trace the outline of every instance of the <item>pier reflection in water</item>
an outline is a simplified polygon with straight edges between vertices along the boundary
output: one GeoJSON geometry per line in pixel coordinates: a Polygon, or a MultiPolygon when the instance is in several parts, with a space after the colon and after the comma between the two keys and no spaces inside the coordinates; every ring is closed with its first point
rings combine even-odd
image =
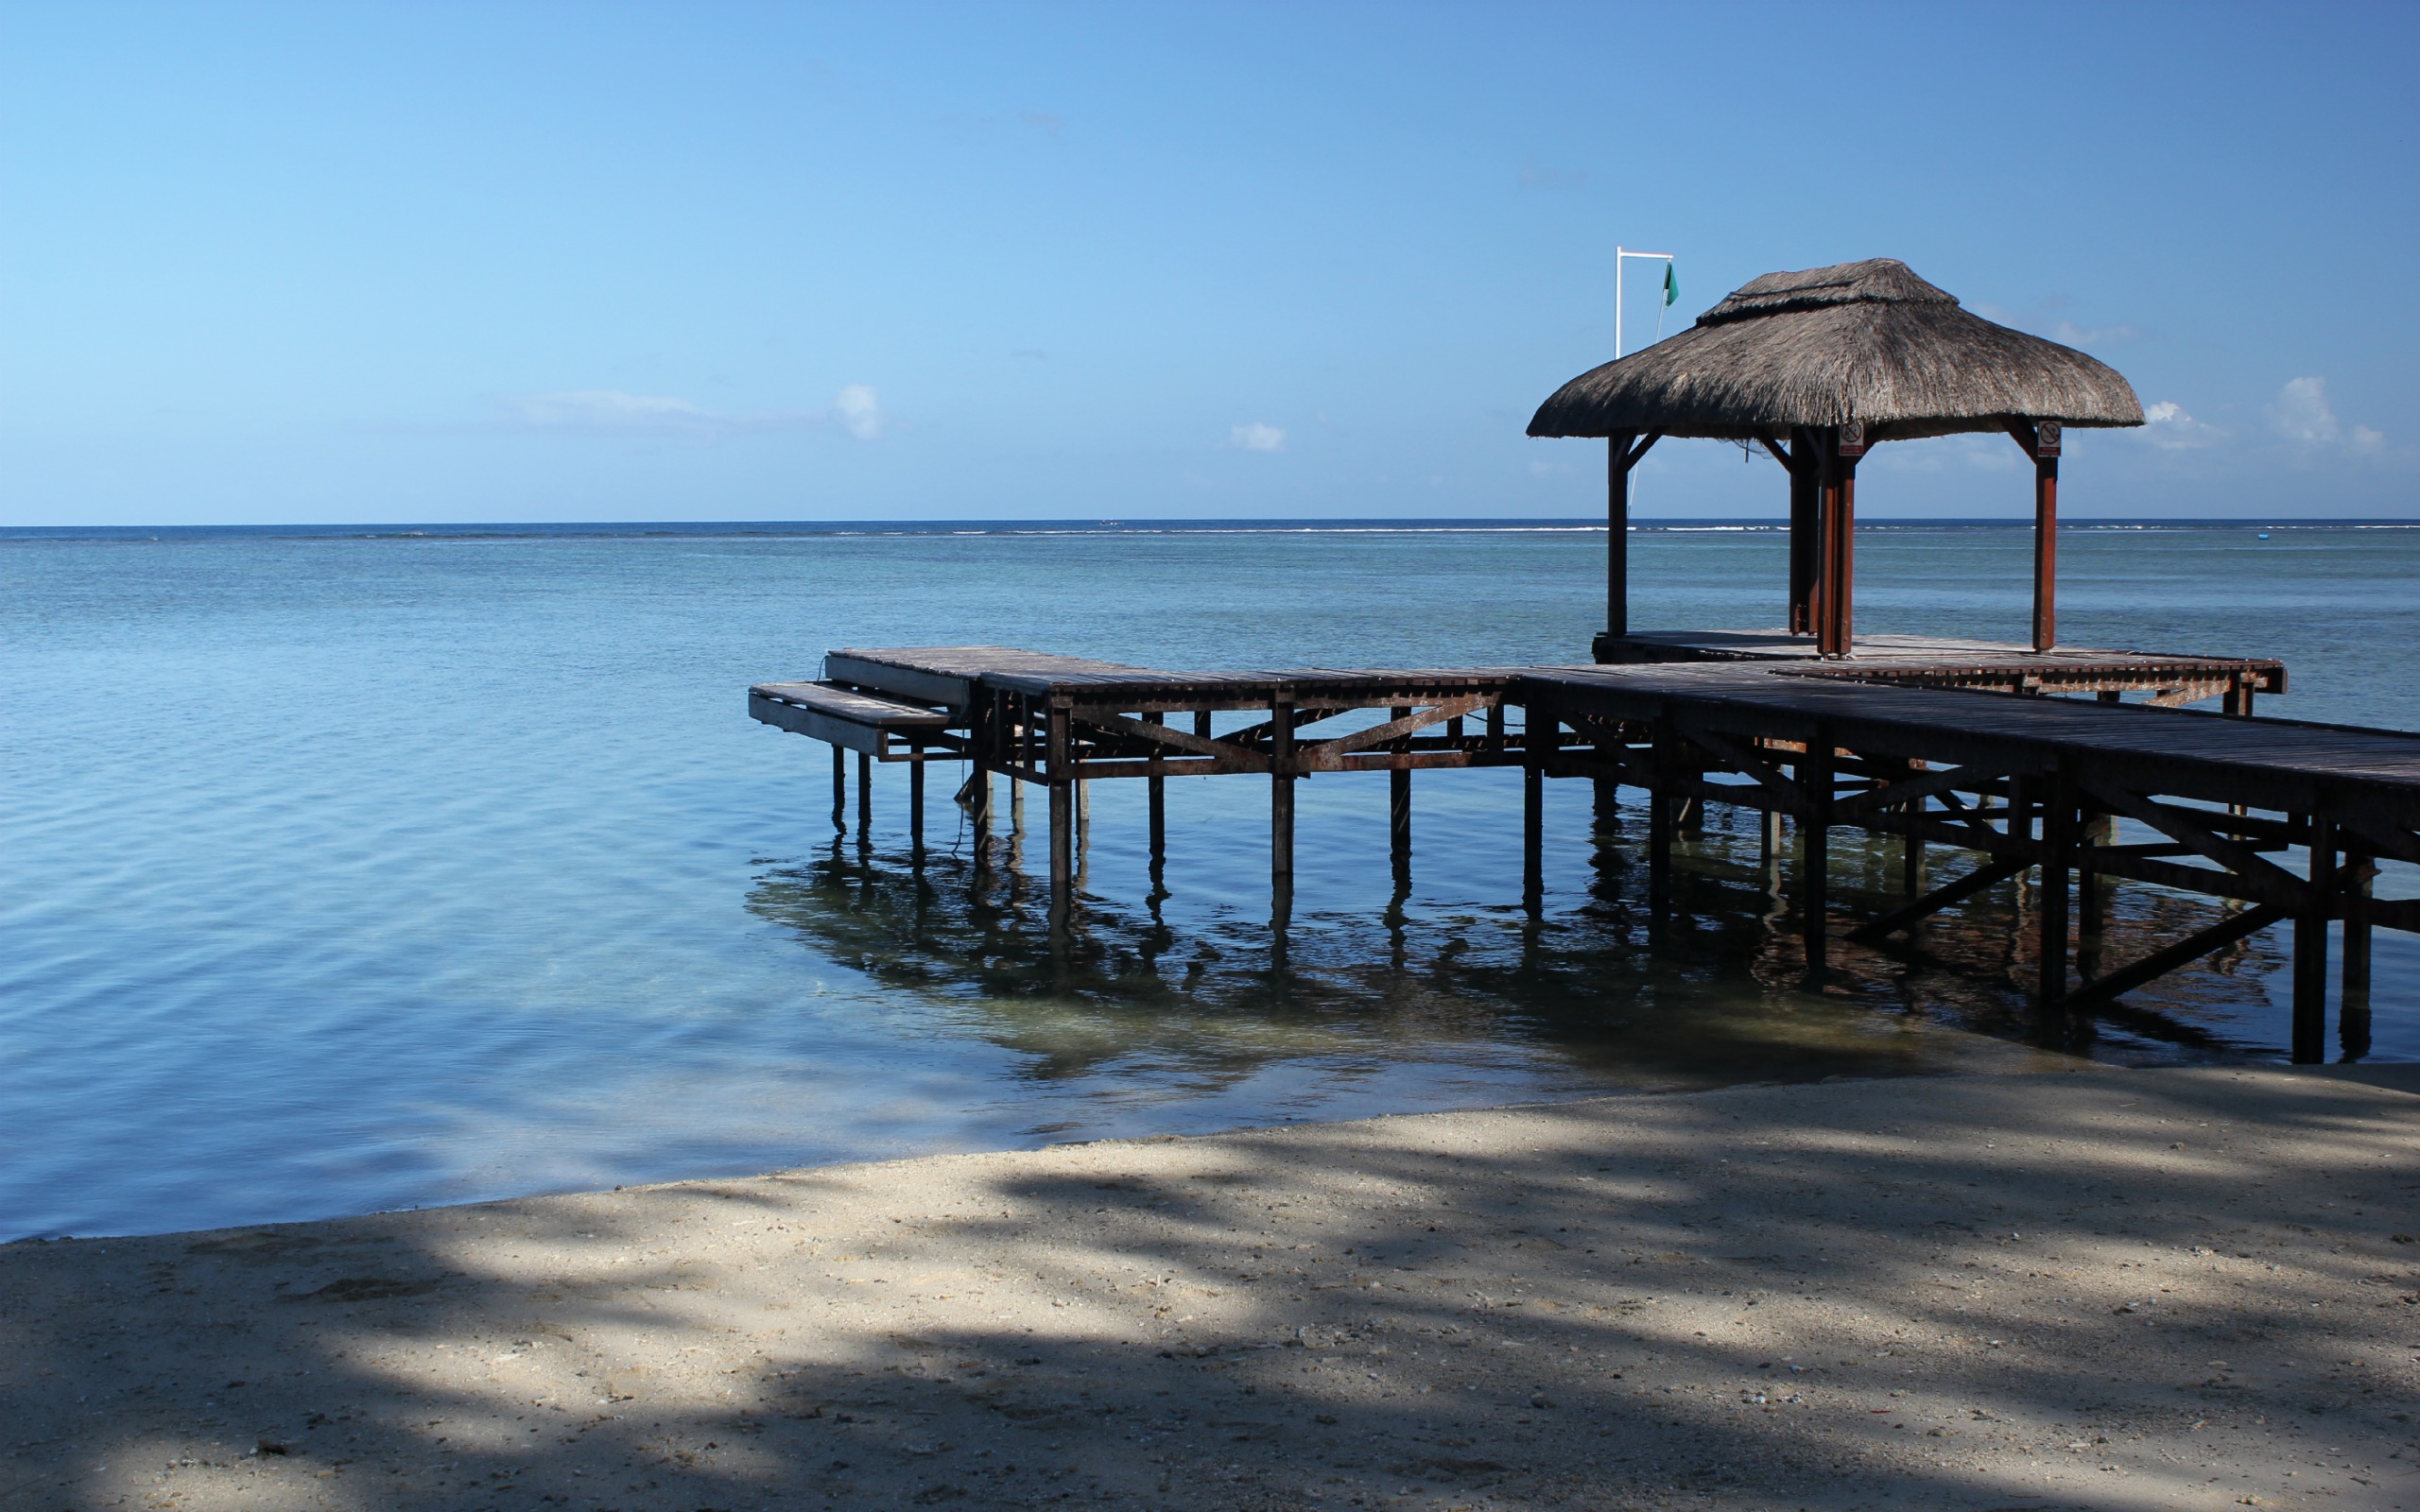
{"type": "MultiPolygon", "coordinates": [[[[2257,936],[2078,1023],[2045,1027],[2033,1012],[2033,890],[2014,881],[1880,949],[1836,940],[1830,971],[1809,978],[1778,862],[1766,859],[1756,814],[1714,805],[1678,841],[1674,910],[1656,916],[1635,843],[1648,824],[1643,806],[1590,816],[1585,783],[1554,783],[1569,822],[1541,916],[1522,910],[1517,881],[1486,863],[1495,845],[1425,842],[1409,875],[1389,876],[1383,839],[1383,783],[1327,782],[1327,835],[1283,930],[1252,893],[1267,864],[1211,806],[1236,802],[1236,779],[1197,781],[1198,833],[1172,833],[1169,861],[1155,872],[1139,849],[1139,784],[1100,784],[1080,850],[1079,901],[1069,929],[1054,938],[1036,838],[1012,827],[995,838],[995,867],[977,872],[963,835],[913,868],[903,835],[837,834],[809,860],[763,871],[749,897],[751,912],[795,934],[813,954],[843,963],[1023,1057],[1025,1076],[1062,1083],[1092,1078],[1114,1102],[1194,1097],[1277,1070],[1342,1076],[1380,1060],[1561,1062],[1576,1086],[1647,1089],[2043,1065],[2043,1050],[2134,1062],[2207,1059],[2263,1050],[2278,1033],[2270,980],[2287,962],[2257,936]],[[1226,849],[1188,857],[1188,838],[1226,849]]],[[[2114,890],[2098,940],[2114,958],[2130,958],[2218,915],[2213,902],[2135,887],[2114,890]]],[[[1872,916],[1897,902],[1903,873],[1897,841],[1835,833],[1834,888],[1848,911],[1872,916]]],[[[1945,880],[1979,858],[1934,847],[1931,875],[1945,880]]]]}

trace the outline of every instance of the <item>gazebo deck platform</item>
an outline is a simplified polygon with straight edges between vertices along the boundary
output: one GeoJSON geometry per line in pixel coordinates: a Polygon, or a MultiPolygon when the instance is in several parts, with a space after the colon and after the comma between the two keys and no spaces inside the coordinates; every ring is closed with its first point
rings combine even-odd
{"type": "Polygon", "coordinates": [[[1592,650],[1598,663],[1744,662],[1781,663],[1773,669],[1862,681],[2022,693],[2097,694],[2105,701],[2120,701],[2127,693],[2146,693],[2154,706],[2175,707],[2212,697],[2224,697],[2229,713],[2250,713],[2252,695],[2287,692],[2286,667],[2276,660],[2063,646],[2041,652],[2015,644],[1937,636],[1866,634],[1856,636],[1848,658],[1821,659],[1815,636],[1772,629],[1645,631],[1596,638],[1592,650]]]}

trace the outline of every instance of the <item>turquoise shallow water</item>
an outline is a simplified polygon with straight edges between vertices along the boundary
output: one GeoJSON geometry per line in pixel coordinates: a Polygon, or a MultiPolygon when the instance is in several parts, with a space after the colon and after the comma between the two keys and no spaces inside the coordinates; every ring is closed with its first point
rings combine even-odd
{"type": "MultiPolygon", "coordinates": [[[[1987,1065],[2024,1052],[2018,890],[2006,889],[1905,956],[1855,955],[1831,991],[1805,991],[1772,932],[1752,832],[1714,828],[1685,862],[1690,919],[1651,950],[1623,847],[1592,844],[1585,784],[1551,784],[1547,919],[1527,930],[1518,912],[1517,778],[1468,772],[1421,780],[1413,889],[1398,899],[1385,862],[1384,782],[1339,777],[1305,784],[1294,928],[1282,961],[1270,950],[1263,791],[1244,778],[1173,782],[1168,897],[1150,896],[1136,784],[1097,783],[1080,948],[1054,976],[1029,885],[970,893],[946,776],[934,788],[939,860],[920,885],[898,856],[904,776],[881,773],[873,851],[832,840],[825,748],[747,719],[747,683],[813,675],[826,646],[989,641],[1166,665],[1490,663],[1575,661],[1598,624],[1603,536],[1587,528],[748,528],[0,533],[0,1235],[177,1229],[850,1159],[1739,1079],[1987,1065]]],[[[2069,643],[2282,655],[2296,690],[2265,712],[2420,729],[2420,529],[2075,528],[2066,536],[2063,627],[2069,643]]],[[[2017,637],[2026,619],[2024,531],[1884,525],[1860,538],[1860,627],[2017,637]]],[[[2130,1061],[2279,1056],[2283,956],[2258,941],[2137,997],[2087,1048],[2130,1061]]],[[[1776,620],[1784,542],[1772,530],[1646,529],[1634,543],[1637,624],[1739,627],[1776,620]]],[[[2420,953],[2381,936],[2373,1057],[2420,1057],[2420,953]]],[[[2121,926],[2173,928],[2206,906],[2129,890],[2121,926]]],[[[1892,885],[1881,856],[1843,872],[1849,907],[1892,885]]]]}

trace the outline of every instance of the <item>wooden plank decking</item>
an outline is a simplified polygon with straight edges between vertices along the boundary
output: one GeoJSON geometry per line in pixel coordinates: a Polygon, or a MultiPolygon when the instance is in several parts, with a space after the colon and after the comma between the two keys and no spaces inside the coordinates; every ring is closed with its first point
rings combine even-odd
{"type": "Polygon", "coordinates": [[[1875,634],[1857,636],[1848,658],[1821,659],[1814,637],[1775,628],[1751,630],[1644,631],[1597,639],[1593,652],[1599,664],[1747,662],[1774,664],[1806,675],[1941,687],[2104,694],[2144,693],[2166,707],[2221,696],[2238,701],[2255,693],[2276,695],[2287,691],[2286,668],[2273,659],[2064,646],[2039,651],[2013,644],[1948,637],[1875,634]]]}

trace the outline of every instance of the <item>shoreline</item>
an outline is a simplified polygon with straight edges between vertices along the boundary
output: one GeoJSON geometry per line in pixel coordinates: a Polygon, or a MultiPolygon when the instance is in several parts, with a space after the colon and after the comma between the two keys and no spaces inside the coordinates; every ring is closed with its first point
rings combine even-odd
{"type": "Polygon", "coordinates": [[[1226,1507],[2135,1507],[2331,1504],[2420,1508],[2420,1067],[2067,1071],[1754,1086],[955,1155],[198,1233],[0,1246],[0,1403],[18,1429],[0,1466],[0,1506],[681,1508],[876,1504],[1226,1507]]]}

